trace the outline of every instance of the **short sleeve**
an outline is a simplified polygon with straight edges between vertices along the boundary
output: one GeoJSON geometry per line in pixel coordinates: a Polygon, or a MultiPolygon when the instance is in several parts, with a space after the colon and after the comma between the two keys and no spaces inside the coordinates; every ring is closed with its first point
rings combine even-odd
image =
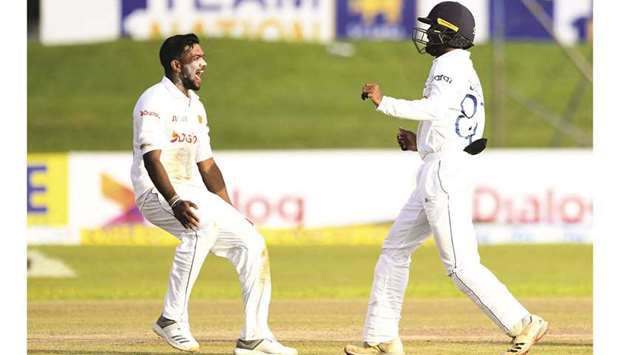
{"type": "Polygon", "coordinates": [[[146,98],[141,98],[136,105],[133,115],[134,125],[136,132],[137,143],[142,155],[154,150],[162,150],[165,140],[165,136],[164,127],[162,119],[163,113],[158,104],[151,99],[146,98]]]}
{"type": "Polygon", "coordinates": [[[198,145],[196,153],[196,163],[206,160],[213,157],[213,154],[210,143],[210,139],[208,123],[208,119],[206,119],[206,113],[203,109],[205,119],[205,123],[203,124],[198,142],[198,145]]]}

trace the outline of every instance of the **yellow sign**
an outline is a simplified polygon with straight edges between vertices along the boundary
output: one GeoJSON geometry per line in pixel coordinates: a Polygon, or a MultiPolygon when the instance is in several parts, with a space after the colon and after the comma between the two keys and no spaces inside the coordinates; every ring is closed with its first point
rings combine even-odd
{"type": "Polygon", "coordinates": [[[373,23],[379,14],[384,14],[387,23],[394,24],[399,22],[401,18],[402,0],[352,0],[349,2],[349,6],[352,11],[353,12],[361,14],[364,24],[369,25],[373,23]]]}
{"type": "MultiPolygon", "coordinates": [[[[303,246],[326,245],[381,245],[390,228],[390,224],[378,224],[376,225],[361,225],[341,227],[282,229],[272,229],[260,228],[259,232],[265,238],[267,245],[284,245],[303,246]]],[[[178,241],[175,237],[159,228],[140,224],[133,224],[89,229],[81,229],[80,234],[80,244],[85,245],[177,245],[178,241]]]]}
{"type": "Polygon", "coordinates": [[[174,245],[178,244],[178,240],[173,236],[160,228],[138,224],[128,224],[126,225],[113,226],[88,229],[82,229],[80,232],[80,243],[83,245],[174,245]]]}
{"type": "Polygon", "coordinates": [[[27,160],[27,220],[29,226],[65,226],[68,222],[68,154],[29,154],[27,160]]]}

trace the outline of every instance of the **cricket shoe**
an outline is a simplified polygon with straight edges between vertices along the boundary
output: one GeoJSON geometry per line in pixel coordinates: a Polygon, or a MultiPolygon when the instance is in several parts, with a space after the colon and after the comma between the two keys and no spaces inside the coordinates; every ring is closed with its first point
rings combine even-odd
{"type": "Polygon", "coordinates": [[[239,339],[234,350],[234,355],[297,355],[298,353],[296,349],[284,346],[276,340],[272,339],[244,340],[239,339]]]}
{"type": "Polygon", "coordinates": [[[520,333],[516,336],[514,338],[509,349],[501,355],[522,355],[527,354],[533,345],[542,339],[548,330],[548,322],[536,315],[531,315],[529,324],[525,325],[520,333]]]}
{"type": "Polygon", "coordinates": [[[184,326],[176,322],[175,322],[163,327],[156,322],[152,326],[153,331],[163,339],[171,346],[176,349],[187,352],[197,352],[199,349],[199,344],[191,334],[188,326],[184,326]]]}
{"type": "Polygon", "coordinates": [[[365,341],[362,347],[353,345],[349,345],[345,346],[344,350],[345,354],[350,355],[376,355],[380,354],[391,355],[404,355],[404,349],[401,340],[397,337],[395,340],[388,342],[374,344],[370,344],[365,341]]]}

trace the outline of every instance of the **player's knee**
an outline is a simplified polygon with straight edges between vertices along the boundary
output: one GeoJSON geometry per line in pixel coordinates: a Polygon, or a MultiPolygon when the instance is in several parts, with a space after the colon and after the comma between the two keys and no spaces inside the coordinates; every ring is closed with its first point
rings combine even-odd
{"type": "Polygon", "coordinates": [[[409,250],[404,248],[386,248],[382,248],[381,257],[386,259],[390,263],[396,266],[400,266],[405,267],[409,266],[411,261],[411,254],[409,250]]]}
{"type": "Polygon", "coordinates": [[[464,278],[469,279],[472,275],[476,273],[478,265],[474,264],[461,264],[455,265],[449,264],[451,265],[444,265],[447,271],[447,275],[451,278],[454,283],[458,282],[464,278]]]}
{"type": "Polygon", "coordinates": [[[463,292],[465,291],[464,288],[465,283],[463,280],[463,270],[453,268],[449,270],[448,271],[448,276],[451,280],[454,286],[456,287],[463,292]]]}
{"type": "Polygon", "coordinates": [[[446,271],[448,276],[452,277],[452,274],[462,275],[469,274],[478,270],[481,266],[479,259],[469,258],[471,259],[464,258],[460,258],[454,261],[453,258],[447,257],[446,259],[442,258],[442,263],[446,271]]]}
{"type": "Polygon", "coordinates": [[[449,263],[444,262],[443,265],[446,271],[446,275],[451,278],[452,278],[454,274],[458,271],[456,267],[456,265],[449,263]]]}

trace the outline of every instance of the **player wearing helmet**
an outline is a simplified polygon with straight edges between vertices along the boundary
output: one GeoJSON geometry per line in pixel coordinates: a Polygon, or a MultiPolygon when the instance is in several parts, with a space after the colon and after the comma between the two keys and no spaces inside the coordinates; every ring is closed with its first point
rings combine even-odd
{"type": "Polygon", "coordinates": [[[418,18],[419,21],[429,26],[428,28],[416,27],[413,32],[413,41],[420,54],[427,53],[434,57],[438,57],[445,53],[450,49],[459,48],[464,49],[468,49],[473,46],[473,42],[475,35],[475,21],[473,15],[467,8],[456,2],[442,2],[435,6],[431,11],[427,17],[422,17],[418,18]]]}
{"type": "Polygon", "coordinates": [[[416,188],[396,219],[385,240],[376,266],[364,329],[362,346],[347,345],[344,350],[349,355],[388,354],[396,355],[405,354],[399,335],[399,322],[410,270],[411,255],[432,233],[442,262],[454,284],[474,302],[503,331],[514,340],[505,354],[525,354],[547,331],[548,323],[538,316],[530,314],[513,296],[509,291],[480,261],[471,210],[472,195],[469,174],[472,159],[486,147],[486,140],[483,136],[485,120],[482,88],[467,49],[473,46],[475,31],[474,17],[468,9],[457,2],[443,2],[436,5],[427,17],[417,18],[421,22],[427,24],[429,28],[415,28],[412,39],[418,51],[435,57],[423,91],[423,98],[418,100],[402,100],[383,95],[378,85],[367,83],[362,87],[362,98],[371,100],[378,111],[390,116],[420,121],[416,134],[401,128],[396,138],[402,150],[418,151],[423,161],[417,176],[416,188]]]}

